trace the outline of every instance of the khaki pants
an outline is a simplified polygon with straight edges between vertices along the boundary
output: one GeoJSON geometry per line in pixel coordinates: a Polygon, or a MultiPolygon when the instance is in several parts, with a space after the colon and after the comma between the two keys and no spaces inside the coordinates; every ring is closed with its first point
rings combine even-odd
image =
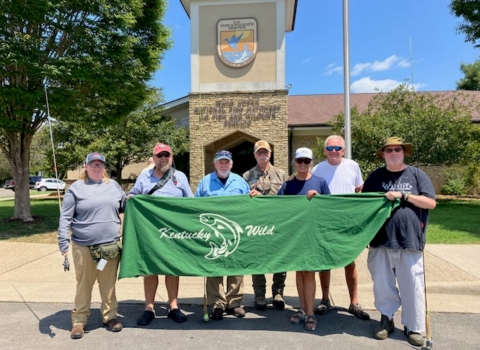
{"type": "Polygon", "coordinates": [[[224,277],[207,277],[206,288],[207,289],[208,303],[212,309],[219,308],[225,309],[226,308],[233,308],[241,306],[244,291],[243,290],[243,276],[226,276],[227,290],[225,293],[224,281],[224,277]]]}
{"type": "Polygon", "coordinates": [[[116,317],[118,306],[115,291],[115,285],[117,278],[117,273],[120,259],[120,255],[113,259],[108,260],[102,272],[97,269],[97,265],[92,258],[89,247],[76,244],[72,242],[72,252],[77,284],[76,288],[75,307],[72,311],[72,325],[80,324],[85,325],[90,314],[91,299],[93,286],[97,280],[102,301],[101,306],[101,314],[104,323],[116,317]]]}

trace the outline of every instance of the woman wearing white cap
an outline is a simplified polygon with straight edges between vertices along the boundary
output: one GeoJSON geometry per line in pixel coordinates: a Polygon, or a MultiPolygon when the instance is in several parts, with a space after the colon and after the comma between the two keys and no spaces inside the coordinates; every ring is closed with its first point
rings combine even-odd
{"type": "MultiPolygon", "coordinates": [[[[330,194],[329,188],[327,182],[322,178],[311,174],[311,169],[313,165],[313,153],[311,149],[303,147],[296,150],[294,162],[296,170],[296,175],[290,181],[286,181],[278,193],[278,195],[306,195],[310,198],[317,194],[330,194]]],[[[309,331],[314,331],[318,325],[314,315],[314,307],[316,288],[315,275],[315,271],[296,271],[296,279],[297,291],[299,296],[301,308],[291,317],[290,322],[296,324],[305,322],[304,328],[309,331]]]]}

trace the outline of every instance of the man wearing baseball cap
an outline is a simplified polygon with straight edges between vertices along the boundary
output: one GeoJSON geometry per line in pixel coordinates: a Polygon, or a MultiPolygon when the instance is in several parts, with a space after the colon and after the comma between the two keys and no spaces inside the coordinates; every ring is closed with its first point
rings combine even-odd
{"type": "MultiPolygon", "coordinates": [[[[282,184],[288,179],[284,171],[273,166],[270,162],[272,152],[269,142],[262,140],[258,140],[254,146],[254,156],[257,162],[257,165],[243,174],[243,177],[250,186],[250,196],[261,195],[267,195],[276,196],[282,184]]],[[[283,298],[283,293],[285,285],[286,276],[286,272],[273,273],[273,282],[272,286],[273,304],[277,309],[282,310],[285,308],[285,302],[283,298]]],[[[259,275],[252,275],[252,279],[255,296],[255,308],[263,312],[267,307],[267,303],[265,298],[266,292],[266,279],[264,274],[259,275]]]]}
{"type": "MultiPolygon", "coordinates": [[[[231,172],[233,164],[232,153],[226,150],[221,150],[216,153],[214,159],[215,172],[210,173],[202,178],[196,190],[195,197],[224,196],[248,194],[250,189],[245,180],[240,176],[231,172]]],[[[207,277],[206,286],[208,299],[208,303],[213,311],[211,317],[214,320],[222,320],[224,311],[236,317],[240,318],[245,316],[245,311],[241,305],[243,294],[243,276],[227,276],[227,290],[225,292],[224,277],[207,277]]]]}
{"type": "MultiPolygon", "coordinates": [[[[154,167],[141,173],[138,177],[133,188],[128,194],[128,198],[137,194],[147,194],[155,196],[176,197],[194,197],[185,174],[172,167],[173,159],[173,153],[169,145],[163,143],[159,143],[154,146],[153,153],[154,167]]],[[[158,275],[152,275],[150,276],[144,276],[145,308],[144,312],[137,322],[137,325],[144,326],[148,325],[155,318],[154,301],[158,285],[158,275]]],[[[167,316],[174,321],[179,323],[187,321],[187,317],[182,313],[178,306],[179,276],[165,276],[165,284],[167,291],[170,309],[167,316]]]]}

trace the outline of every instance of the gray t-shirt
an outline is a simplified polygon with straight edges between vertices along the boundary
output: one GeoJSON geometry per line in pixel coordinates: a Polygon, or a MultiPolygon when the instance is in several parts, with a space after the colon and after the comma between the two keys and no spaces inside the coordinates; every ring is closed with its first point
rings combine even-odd
{"type": "Polygon", "coordinates": [[[119,239],[121,222],[119,214],[120,208],[123,208],[125,204],[125,194],[120,185],[115,181],[110,179],[108,183],[103,182],[97,183],[91,181],[77,180],[70,186],[64,197],[59,223],[58,236],[59,247],[61,252],[67,251],[70,244],[69,229],[72,230],[71,240],[77,244],[84,246],[90,246],[98,244],[113,242],[119,239]]]}

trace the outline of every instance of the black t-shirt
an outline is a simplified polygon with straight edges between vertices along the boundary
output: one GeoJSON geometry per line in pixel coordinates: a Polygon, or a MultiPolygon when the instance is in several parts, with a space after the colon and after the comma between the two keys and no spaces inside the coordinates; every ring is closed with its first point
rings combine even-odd
{"type": "MultiPolygon", "coordinates": [[[[425,231],[428,219],[428,210],[419,208],[408,202],[402,200],[400,205],[393,211],[391,216],[385,223],[370,243],[370,247],[381,247],[395,249],[412,249],[421,251],[424,249],[426,236],[425,231]]],[[[430,198],[435,198],[435,191],[432,183],[424,171],[408,165],[404,170],[397,172],[392,172],[383,167],[373,171],[365,181],[362,192],[377,192],[400,191],[409,192],[414,195],[424,195],[430,198]]]]}

